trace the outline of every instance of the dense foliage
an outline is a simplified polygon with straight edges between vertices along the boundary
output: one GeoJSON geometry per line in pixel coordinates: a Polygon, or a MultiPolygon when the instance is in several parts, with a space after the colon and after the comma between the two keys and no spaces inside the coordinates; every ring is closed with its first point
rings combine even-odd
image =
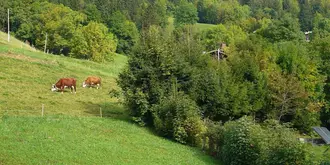
{"type": "Polygon", "coordinates": [[[330,55],[330,14],[330,2],[325,0],[189,0],[53,0],[37,0],[7,0],[0,3],[0,21],[1,29],[6,30],[6,17],[4,13],[8,7],[12,9],[11,20],[11,32],[20,39],[28,41],[42,50],[46,33],[48,37],[49,52],[98,61],[110,60],[112,52],[123,53],[130,57],[126,70],[120,74],[118,82],[133,120],[140,124],[154,128],[158,134],[180,142],[205,148],[211,153],[219,156],[225,164],[243,164],[247,162],[254,164],[309,164],[304,146],[294,141],[293,128],[301,133],[311,133],[311,126],[320,125],[330,127],[330,55]],[[200,31],[199,23],[208,23],[217,25],[200,31]],[[220,58],[216,51],[219,47],[225,52],[220,58]],[[290,124],[290,129],[280,124],[290,124]],[[241,118],[248,115],[253,121],[245,118],[241,118]],[[272,139],[269,134],[277,137],[272,139]]]}
{"type": "Polygon", "coordinates": [[[263,126],[256,124],[249,118],[244,117],[239,120],[234,122],[229,122],[224,125],[223,138],[223,145],[219,146],[221,155],[223,159],[224,164],[236,165],[245,164],[258,165],[256,164],[265,165],[288,164],[315,164],[318,162],[314,162],[308,158],[308,153],[305,146],[296,140],[295,136],[288,127],[279,125],[277,121],[269,120],[266,121],[263,126]]]}

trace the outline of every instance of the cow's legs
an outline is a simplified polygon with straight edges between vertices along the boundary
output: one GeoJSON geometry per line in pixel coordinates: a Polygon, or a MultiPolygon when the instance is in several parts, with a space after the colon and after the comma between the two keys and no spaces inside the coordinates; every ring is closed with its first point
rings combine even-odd
{"type": "Polygon", "coordinates": [[[71,86],[71,94],[74,90],[75,95],[76,93],[76,87],[75,86],[71,86]]]}
{"type": "Polygon", "coordinates": [[[63,94],[64,88],[64,86],[60,86],[62,87],[60,88],[61,90],[62,95],[63,94]]]}

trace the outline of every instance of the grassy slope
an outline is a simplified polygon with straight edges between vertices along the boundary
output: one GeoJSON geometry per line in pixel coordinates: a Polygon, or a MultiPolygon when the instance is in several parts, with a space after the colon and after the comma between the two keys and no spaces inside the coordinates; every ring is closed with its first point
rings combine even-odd
{"type": "Polygon", "coordinates": [[[152,165],[157,164],[215,164],[215,162],[203,153],[195,149],[169,141],[165,139],[157,137],[148,131],[123,120],[116,120],[108,118],[71,118],[59,116],[55,117],[36,118],[30,117],[3,117],[0,124],[0,164],[120,164],[148,164],[152,165]]]}
{"type": "Polygon", "coordinates": [[[71,115],[95,115],[99,113],[99,107],[102,107],[105,112],[117,105],[116,100],[110,98],[108,93],[112,88],[116,88],[115,79],[118,74],[123,68],[127,60],[125,56],[118,55],[114,58],[114,62],[104,64],[100,64],[89,61],[69,58],[60,56],[46,55],[41,52],[35,51],[30,51],[23,48],[17,48],[11,45],[6,45],[0,42],[0,64],[1,68],[0,77],[0,113],[20,114],[29,115],[35,115],[40,114],[41,105],[45,104],[45,114],[57,114],[59,113],[71,115]],[[64,94],[50,92],[50,88],[60,77],[73,77],[77,79],[77,95],[70,94],[68,88],[64,94]],[[101,90],[82,88],[81,85],[83,81],[89,75],[94,75],[102,77],[103,86],[101,90]]]}
{"type": "Polygon", "coordinates": [[[123,108],[116,99],[110,98],[108,92],[116,86],[115,79],[123,68],[127,60],[125,56],[119,55],[115,57],[114,62],[102,64],[59,56],[47,55],[28,47],[13,38],[11,43],[6,43],[6,35],[0,31],[0,116],[4,116],[0,119],[0,164],[213,164],[218,163],[198,150],[169,141],[154,135],[146,129],[136,126],[128,121],[127,116],[123,108]],[[62,94],[50,91],[50,86],[62,77],[76,77],[79,84],[76,95],[66,92],[62,94]],[[103,83],[102,89],[86,89],[81,87],[81,82],[89,75],[94,75],[102,77],[103,83]],[[41,118],[41,104],[45,104],[45,117],[41,118]],[[99,107],[102,107],[103,115],[107,118],[91,117],[99,115],[99,107]]]}

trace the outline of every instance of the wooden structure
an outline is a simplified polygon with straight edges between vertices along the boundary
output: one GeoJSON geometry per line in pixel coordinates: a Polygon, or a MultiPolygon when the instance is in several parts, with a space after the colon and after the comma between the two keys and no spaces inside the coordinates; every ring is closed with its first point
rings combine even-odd
{"type": "Polygon", "coordinates": [[[309,42],[310,42],[310,34],[313,32],[311,31],[306,31],[308,32],[304,32],[306,41],[309,42]]]}
{"type": "Polygon", "coordinates": [[[225,43],[221,43],[218,49],[207,52],[203,52],[203,54],[209,54],[213,57],[219,61],[228,57],[228,56],[225,52],[225,48],[227,47],[225,43]]]}

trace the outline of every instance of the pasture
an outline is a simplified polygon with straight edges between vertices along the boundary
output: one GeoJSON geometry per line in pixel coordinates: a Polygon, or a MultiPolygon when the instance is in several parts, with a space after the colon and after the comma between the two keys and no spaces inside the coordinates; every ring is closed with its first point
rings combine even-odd
{"type": "Polygon", "coordinates": [[[111,165],[134,164],[152,165],[159,164],[185,164],[189,165],[200,164],[220,164],[197,149],[172,142],[163,138],[158,137],[148,130],[135,125],[125,120],[111,118],[83,117],[70,117],[59,115],[48,117],[10,117],[4,116],[0,121],[0,164],[113,164],[111,165]]]}
{"type": "Polygon", "coordinates": [[[196,27],[197,31],[202,31],[210,29],[215,27],[218,25],[212,24],[198,23],[197,22],[196,27]]]}
{"type": "MultiPolygon", "coordinates": [[[[211,29],[217,26],[218,25],[212,24],[201,23],[197,23],[193,25],[192,28],[193,31],[201,32],[206,30],[211,29]]],[[[171,17],[169,17],[168,20],[168,24],[166,30],[166,34],[169,35],[172,33],[175,28],[174,22],[175,18],[171,17]]]]}
{"type": "Polygon", "coordinates": [[[100,64],[91,61],[74,59],[68,57],[46,54],[33,49],[13,38],[10,43],[6,43],[6,35],[0,31],[0,142],[0,164],[220,164],[196,148],[185,146],[159,137],[146,128],[140,127],[131,122],[122,104],[115,98],[110,98],[109,91],[118,88],[116,84],[116,78],[127,62],[127,57],[122,55],[115,55],[114,61],[100,64]],[[70,89],[66,89],[64,93],[56,92],[51,92],[51,85],[57,82],[61,77],[73,77],[77,79],[77,94],[71,94],[70,89]],[[82,83],[88,75],[100,76],[102,80],[102,89],[82,88],[82,83]],[[43,103],[45,116],[41,117],[41,109],[43,103]],[[100,107],[102,111],[103,118],[100,117],[100,107]]]}
{"type": "Polygon", "coordinates": [[[46,55],[40,52],[34,52],[19,48],[14,48],[4,45],[0,45],[0,64],[1,68],[0,77],[0,86],[1,90],[0,99],[0,112],[15,115],[30,115],[34,116],[40,114],[41,105],[44,104],[46,114],[64,114],[69,115],[92,116],[98,114],[101,106],[106,114],[108,108],[112,109],[117,106],[117,100],[109,97],[109,90],[117,88],[115,80],[120,71],[125,65],[127,58],[121,55],[116,55],[113,62],[103,64],[95,63],[90,61],[74,59],[62,56],[46,55]],[[50,91],[51,85],[56,83],[61,77],[72,77],[77,79],[77,95],[71,94],[69,89],[65,90],[64,94],[50,91]],[[88,75],[94,75],[102,77],[102,89],[82,88],[82,84],[88,75]]]}

